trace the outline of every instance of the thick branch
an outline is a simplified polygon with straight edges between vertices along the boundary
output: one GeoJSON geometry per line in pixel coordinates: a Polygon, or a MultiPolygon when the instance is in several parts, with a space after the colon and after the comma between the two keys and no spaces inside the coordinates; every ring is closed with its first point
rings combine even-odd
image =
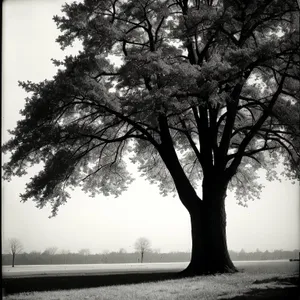
{"type": "Polygon", "coordinates": [[[229,148],[232,132],[236,116],[239,98],[243,85],[239,83],[234,88],[231,94],[229,99],[226,100],[227,112],[226,121],[218,152],[216,159],[216,162],[222,170],[225,167],[226,163],[225,158],[227,154],[229,148]]]}
{"type": "Polygon", "coordinates": [[[186,175],[181,165],[175,150],[173,143],[172,138],[170,134],[167,119],[162,113],[158,118],[160,128],[162,144],[157,148],[163,160],[173,179],[181,201],[185,207],[189,210],[197,208],[201,205],[200,199],[196,193],[194,189],[186,175]]]}
{"type": "Polygon", "coordinates": [[[199,107],[200,116],[199,121],[199,138],[200,142],[201,158],[201,162],[200,160],[203,170],[204,174],[210,170],[213,164],[212,150],[211,145],[211,135],[208,122],[209,122],[208,115],[208,111],[207,107],[199,107]]]}
{"type": "Polygon", "coordinates": [[[199,161],[201,161],[201,156],[199,151],[197,147],[196,146],[196,145],[191,136],[189,133],[189,131],[184,121],[185,120],[181,120],[182,128],[183,126],[184,130],[183,132],[187,138],[195,154],[199,161]]]}
{"type": "Polygon", "coordinates": [[[268,117],[270,116],[272,109],[276,102],[282,90],[285,79],[285,77],[283,76],[280,83],[269,104],[267,109],[265,110],[264,111],[262,115],[248,133],[241,143],[239,147],[239,149],[236,156],[231,164],[229,168],[227,168],[227,172],[230,178],[235,174],[238,167],[241,161],[246,148],[252,139],[258,131],[262,126],[268,117]]]}
{"type": "Polygon", "coordinates": [[[150,143],[151,143],[157,148],[159,145],[154,139],[150,133],[143,127],[128,117],[104,105],[98,105],[108,112],[114,115],[122,120],[126,121],[127,123],[131,125],[139,131],[145,135],[150,143]]]}

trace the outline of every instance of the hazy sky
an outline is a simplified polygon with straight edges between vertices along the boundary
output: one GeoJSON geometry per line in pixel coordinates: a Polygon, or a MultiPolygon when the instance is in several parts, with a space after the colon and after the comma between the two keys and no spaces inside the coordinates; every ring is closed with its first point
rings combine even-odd
{"type": "MultiPolygon", "coordinates": [[[[149,237],[154,248],[158,248],[162,251],[184,251],[191,249],[190,226],[189,216],[177,197],[161,197],[157,188],[138,177],[126,193],[118,198],[111,198],[100,195],[94,198],[90,198],[79,190],[72,193],[72,197],[66,205],[60,208],[57,217],[49,219],[50,207],[41,210],[37,209],[33,202],[20,203],[19,195],[24,189],[27,180],[32,174],[22,178],[15,178],[10,182],[2,182],[2,223],[2,239],[17,238],[22,241],[25,251],[42,251],[48,247],[55,246],[62,250],[77,251],[82,248],[89,248],[93,254],[106,250],[117,250],[122,247],[131,252],[135,240],[141,236],[149,237]]],[[[23,107],[26,94],[17,84],[18,80],[40,81],[53,76],[56,70],[49,59],[53,58],[60,59],[67,54],[61,51],[55,40],[59,33],[51,17],[59,12],[64,0],[5,0],[3,4],[3,42],[2,60],[3,64],[2,75],[3,81],[2,100],[2,138],[5,142],[9,137],[6,129],[13,129],[20,117],[19,110],[23,107]]],[[[266,187],[263,191],[261,198],[248,204],[248,208],[238,206],[233,196],[229,193],[227,199],[227,232],[229,249],[252,251],[257,248],[261,250],[288,249],[299,249],[299,184],[293,185],[287,181],[269,183],[262,180],[266,187]]]]}

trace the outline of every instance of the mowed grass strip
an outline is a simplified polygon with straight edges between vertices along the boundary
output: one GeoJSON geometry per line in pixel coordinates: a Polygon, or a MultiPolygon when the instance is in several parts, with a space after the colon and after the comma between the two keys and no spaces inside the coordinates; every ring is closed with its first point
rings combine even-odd
{"type": "MultiPolygon", "coordinates": [[[[268,274],[237,273],[237,274],[226,275],[206,276],[197,277],[163,281],[159,282],[135,284],[83,289],[78,289],[63,291],[35,292],[10,295],[3,298],[7,300],[99,300],[130,300],[134,299],[149,300],[179,300],[214,299],[229,298],[242,295],[254,289],[269,289],[290,287],[295,285],[288,283],[286,275],[276,273],[268,274]]],[[[288,275],[289,279],[298,277],[295,273],[294,276],[288,275]]]]}

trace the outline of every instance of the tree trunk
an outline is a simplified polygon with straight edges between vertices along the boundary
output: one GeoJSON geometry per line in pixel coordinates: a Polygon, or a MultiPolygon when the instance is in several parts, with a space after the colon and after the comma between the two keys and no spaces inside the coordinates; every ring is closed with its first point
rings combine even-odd
{"type": "Polygon", "coordinates": [[[187,275],[196,275],[222,273],[232,273],[237,271],[232,262],[227,249],[226,232],[226,216],[225,207],[226,187],[218,185],[216,184],[204,185],[203,188],[203,199],[198,208],[189,211],[191,220],[192,242],[192,250],[191,261],[187,268],[183,273],[187,275]]]}
{"type": "Polygon", "coordinates": [[[12,253],[12,267],[16,266],[15,265],[15,253],[12,253]]]}
{"type": "Polygon", "coordinates": [[[144,252],[142,250],[141,255],[141,263],[143,263],[144,252]]]}
{"type": "MultiPolygon", "coordinates": [[[[203,149],[203,153],[199,155],[198,159],[204,163],[203,171],[204,175],[203,184],[203,196],[202,201],[198,196],[190,181],[186,175],[179,160],[174,147],[172,138],[170,134],[167,120],[165,116],[160,115],[158,119],[159,123],[162,142],[158,149],[163,160],[172,177],[180,199],[182,203],[190,213],[192,233],[192,255],[190,263],[186,270],[183,271],[182,275],[194,275],[235,272],[237,271],[232,262],[229,256],[226,239],[226,224],[225,201],[227,186],[230,178],[224,172],[226,164],[219,157],[215,158],[218,162],[215,167],[210,163],[211,157],[211,149],[203,149]]],[[[208,133],[207,129],[208,123],[204,126],[204,141],[210,142],[209,135],[205,137],[208,133]]],[[[208,122],[208,117],[206,114],[206,121],[208,122]]]]}

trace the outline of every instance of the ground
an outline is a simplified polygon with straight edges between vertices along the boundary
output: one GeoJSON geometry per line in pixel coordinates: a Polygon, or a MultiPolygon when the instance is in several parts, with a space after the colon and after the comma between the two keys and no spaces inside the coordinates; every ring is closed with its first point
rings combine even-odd
{"type": "MultiPolygon", "coordinates": [[[[197,300],[201,299],[205,300],[226,299],[238,300],[247,299],[298,299],[299,291],[297,287],[299,278],[297,274],[254,273],[244,271],[239,273],[227,275],[204,276],[189,278],[184,278],[168,280],[167,279],[159,281],[135,284],[119,285],[115,282],[113,286],[106,286],[94,288],[74,289],[60,291],[34,292],[8,295],[3,298],[6,300],[36,300],[40,299],[51,300],[56,300],[60,299],[67,300],[80,300],[84,299],[89,300],[127,300],[131,299],[142,300],[197,300]]],[[[72,282],[72,276],[64,278],[72,282]]],[[[137,277],[141,278],[141,273],[137,277]]]]}

